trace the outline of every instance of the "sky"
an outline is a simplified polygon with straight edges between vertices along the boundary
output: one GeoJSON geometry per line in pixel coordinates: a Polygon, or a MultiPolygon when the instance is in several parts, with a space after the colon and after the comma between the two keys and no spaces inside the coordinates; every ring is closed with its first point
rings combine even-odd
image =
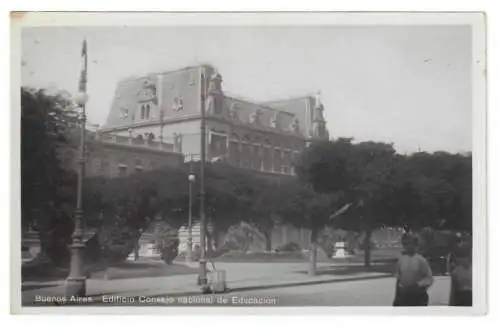
{"type": "Polygon", "coordinates": [[[72,94],[77,91],[80,69],[82,39],[88,38],[88,121],[94,124],[104,124],[108,114],[116,85],[121,78],[158,71],[165,71],[205,63],[214,65],[223,77],[223,89],[232,95],[255,101],[267,101],[307,95],[321,91],[328,128],[332,137],[352,137],[357,142],[370,140],[393,143],[398,152],[433,151],[465,152],[472,150],[472,41],[471,28],[467,26],[342,26],[253,26],[218,27],[214,26],[152,27],[56,27],[24,28],[22,34],[22,86],[64,90],[72,94]]]}

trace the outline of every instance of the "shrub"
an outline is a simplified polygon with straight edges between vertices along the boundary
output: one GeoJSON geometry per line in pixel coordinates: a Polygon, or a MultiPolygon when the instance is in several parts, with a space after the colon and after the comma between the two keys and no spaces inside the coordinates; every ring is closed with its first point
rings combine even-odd
{"type": "Polygon", "coordinates": [[[159,223],[155,229],[154,237],[155,239],[155,247],[159,250],[161,255],[161,259],[167,264],[171,264],[173,260],[177,257],[178,253],[179,253],[178,248],[180,241],[179,242],[178,230],[165,223],[159,223]]]}
{"type": "Polygon", "coordinates": [[[276,252],[297,252],[302,250],[302,248],[297,243],[291,242],[289,242],[285,244],[280,246],[275,249],[276,252]]]}
{"type": "Polygon", "coordinates": [[[239,224],[231,226],[228,230],[224,238],[224,246],[226,246],[232,250],[245,252],[249,251],[251,244],[263,243],[265,240],[264,238],[256,228],[249,224],[245,222],[240,222],[239,224]]]}

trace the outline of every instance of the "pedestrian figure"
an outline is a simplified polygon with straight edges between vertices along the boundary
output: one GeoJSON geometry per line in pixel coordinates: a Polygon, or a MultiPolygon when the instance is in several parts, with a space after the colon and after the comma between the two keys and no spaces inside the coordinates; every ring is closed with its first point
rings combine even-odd
{"type": "Polygon", "coordinates": [[[430,266],[426,259],[416,252],[417,244],[417,238],[407,232],[402,238],[403,252],[397,263],[397,267],[396,274],[397,278],[395,299],[393,305],[396,306],[427,306],[429,298],[427,291],[433,282],[433,278],[430,266]]]}
{"type": "Polygon", "coordinates": [[[448,275],[452,275],[451,274],[455,267],[456,263],[456,253],[461,250],[462,250],[462,247],[466,245],[465,240],[462,234],[458,232],[455,236],[453,247],[449,255],[448,254],[447,265],[447,269],[448,275]]]}
{"type": "Polygon", "coordinates": [[[471,249],[464,245],[455,251],[455,264],[450,274],[451,278],[450,296],[449,305],[452,306],[472,306],[472,262],[471,249]]]}

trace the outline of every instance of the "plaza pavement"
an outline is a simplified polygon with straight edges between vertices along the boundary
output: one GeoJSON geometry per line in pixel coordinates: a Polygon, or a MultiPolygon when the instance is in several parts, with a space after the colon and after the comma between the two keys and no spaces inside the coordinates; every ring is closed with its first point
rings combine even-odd
{"type": "MultiPolygon", "coordinates": [[[[268,289],[293,288],[317,285],[317,289],[321,289],[321,284],[341,283],[365,280],[387,278],[393,279],[392,274],[379,268],[375,265],[373,271],[367,271],[359,264],[331,263],[318,263],[318,276],[307,276],[307,262],[273,263],[226,263],[220,262],[215,265],[217,269],[226,271],[227,284],[232,293],[264,290],[268,289]]],[[[107,280],[100,278],[91,278],[87,280],[87,295],[92,297],[97,301],[102,300],[102,295],[136,296],[161,296],[168,295],[172,296],[193,295],[200,294],[200,289],[196,282],[196,263],[192,263],[190,271],[185,274],[165,276],[123,278],[107,280]]],[[[36,284],[27,282],[23,284],[22,299],[23,305],[32,305],[36,295],[43,296],[64,296],[64,280],[36,284]]],[[[164,266],[163,262],[154,262],[160,266],[164,266]]]]}
{"type": "MultiPolygon", "coordinates": [[[[393,302],[395,293],[395,282],[394,278],[380,278],[378,279],[361,279],[353,281],[337,282],[318,284],[304,285],[300,287],[289,287],[266,289],[261,289],[250,292],[238,291],[232,292],[226,296],[243,298],[247,296],[276,299],[276,306],[299,306],[303,307],[314,306],[341,306],[345,307],[352,306],[391,306],[393,302]]],[[[450,287],[450,278],[442,276],[437,276],[432,287],[429,290],[429,306],[447,306],[450,287]]]]}

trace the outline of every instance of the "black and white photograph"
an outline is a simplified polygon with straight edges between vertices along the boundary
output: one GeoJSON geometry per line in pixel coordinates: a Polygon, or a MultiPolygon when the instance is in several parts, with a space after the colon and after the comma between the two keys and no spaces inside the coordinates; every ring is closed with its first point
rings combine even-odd
{"type": "Polygon", "coordinates": [[[133,13],[34,12],[11,15],[12,51],[12,115],[18,124],[17,140],[19,204],[11,219],[11,266],[12,310],[18,313],[63,313],[68,310],[96,313],[111,307],[126,313],[138,307],[156,313],[180,308],[188,312],[202,308],[256,310],[283,308],[385,308],[394,313],[431,313],[431,307],[464,315],[486,313],[485,75],[486,69],[485,18],[483,13],[133,13]]]}

